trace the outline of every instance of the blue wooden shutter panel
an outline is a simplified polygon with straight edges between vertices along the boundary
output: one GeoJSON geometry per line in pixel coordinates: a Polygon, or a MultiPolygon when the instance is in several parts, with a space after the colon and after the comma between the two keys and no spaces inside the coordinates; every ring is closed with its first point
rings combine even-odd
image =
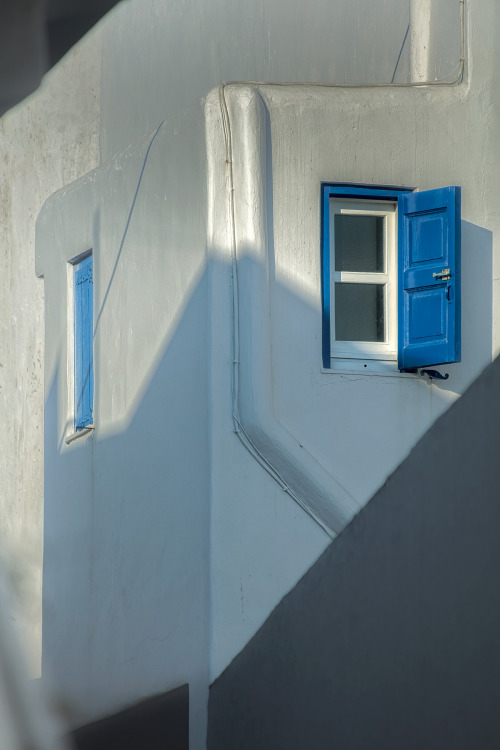
{"type": "Polygon", "coordinates": [[[93,273],[92,256],[88,256],[75,266],[74,279],[74,331],[75,361],[74,365],[75,393],[75,429],[81,429],[93,423],[93,273]]]}
{"type": "Polygon", "coordinates": [[[460,246],[461,224],[460,204],[461,192],[459,187],[447,187],[434,190],[399,195],[398,260],[398,315],[399,319],[398,368],[402,370],[460,361],[460,246]]]}

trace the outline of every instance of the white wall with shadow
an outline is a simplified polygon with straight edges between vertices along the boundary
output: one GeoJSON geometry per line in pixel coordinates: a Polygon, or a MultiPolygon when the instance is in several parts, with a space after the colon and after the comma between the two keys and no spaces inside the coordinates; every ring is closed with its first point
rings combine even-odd
{"type": "Polygon", "coordinates": [[[194,366],[193,341],[200,352],[206,329],[206,281],[202,279],[193,295],[126,428],[107,437],[96,430],[59,450],[57,423],[57,377],[47,397],[46,444],[43,671],[53,683],[61,708],[73,727],[106,716],[145,697],[190,683],[191,733],[201,743],[204,731],[208,680],[209,644],[209,465],[207,379],[202,367],[194,366]]]}

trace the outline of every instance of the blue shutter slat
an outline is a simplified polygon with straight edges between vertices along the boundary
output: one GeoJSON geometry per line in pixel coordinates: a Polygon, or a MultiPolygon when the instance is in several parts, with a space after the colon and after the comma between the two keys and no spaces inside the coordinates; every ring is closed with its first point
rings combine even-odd
{"type": "Polygon", "coordinates": [[[398,257],[399,270],[398,291],[399,339],[398,344],[398,366],[400,370],[460,361],[460,202],[461,192],[459,187],[446,187],[440,189],[401,195],[398,202],[399,220],[398,234],[399,238],[398,257]]]}
{"type": "Polygon", "coordinates": [[[93,287],[92,256],[88,256],[75,267],[75,330],[74,334],[75,344],[75,426],[77,430],[93,423],[93,287]]]}

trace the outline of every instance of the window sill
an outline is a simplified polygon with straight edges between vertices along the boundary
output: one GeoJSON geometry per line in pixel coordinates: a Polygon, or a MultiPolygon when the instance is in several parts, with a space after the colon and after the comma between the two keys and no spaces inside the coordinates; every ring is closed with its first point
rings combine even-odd
{"type": "Polygon", "coordinates": [[[321,373],[327,375],[372,376],[414,378],[420,379],[419,372],[403,372],[398,369],[395,362],[369,360],[363,361],[347,360],[339,360],[333,364],[331,368],[322,368],[321,373]]]}
{"type": "Polygon", "coordinates": [[[79,439],[79,438],[87,436],[94,432],[95,429],[93,425],[88,426],[83,428],[71,434],[65,439],[65,443],[68,445],[79,439]]]}

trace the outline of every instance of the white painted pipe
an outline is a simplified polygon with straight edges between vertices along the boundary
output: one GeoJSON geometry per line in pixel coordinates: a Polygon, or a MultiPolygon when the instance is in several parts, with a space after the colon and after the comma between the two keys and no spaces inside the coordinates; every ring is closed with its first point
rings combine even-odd
{"type": "Polygon", "coordinates": [[[431,4],[432,0],[410,0],[410,75],[412,83],[418,83],[429,82],[431,76],[430,53],[431,19],[431,4]]]}
{"type": "Polygon", "coordinates": [[[266,158],[266,146],[268,138],[265,103],[257,89],[249,85],[227,87],[225,93],[230,119],[232,146],[232,187],[234,198],[234,235],[238,297],[237,302],[238,328],[237,401],[234,405],[236,430],[250,451],[280,483],[293,499],[333,536],[340,532],[360,508],[360,504],[320,462],[277,419],[273,401],[273,375],[271,348],[271,324],[270,307],[268,221],[266,190],[268,180],[266,158]]]}

